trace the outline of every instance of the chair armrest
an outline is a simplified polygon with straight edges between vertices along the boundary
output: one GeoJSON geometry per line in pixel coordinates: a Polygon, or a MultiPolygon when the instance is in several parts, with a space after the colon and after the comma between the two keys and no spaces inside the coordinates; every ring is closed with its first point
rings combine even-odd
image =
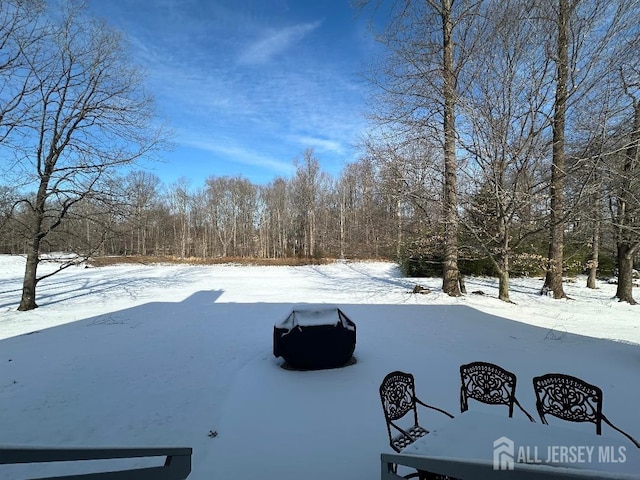
{"type": "Polygon", "coordinates": [[[627,438],[638,448],[640,448],[640,442],[630,435],[614,425],[603,413],[602,416],[602,420],[615,430],[622,434],[627,438]]]}
{"type": "Polygon", "coordinates": [[[425,407],[428,408],[435,410],[451,418],[454,418],[454,416],[446,411],[437,407],[427,404],[422,401],[418,398],[417,397],[415,398],[416,402],[425,407]]]}
{"type": "Polygon", "coordinates": [[[526,415],[531,422],[536,423],[534,418],[524,409],[516,398],[514,398],[514,402],[517,407],[526,415]]]}

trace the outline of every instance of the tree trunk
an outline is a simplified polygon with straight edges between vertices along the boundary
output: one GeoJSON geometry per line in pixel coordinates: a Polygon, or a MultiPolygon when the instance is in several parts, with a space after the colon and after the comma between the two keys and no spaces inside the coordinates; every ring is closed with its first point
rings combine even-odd
{"type": "Polygon", "coordinates": [[[618,272],[618,279],[616,295],[620,302],[627,302],[633,305],[637,304],[632,295],[633,283],[633,278],[632,274],[633,268],[633,257],[636,250],[626,243],[617,243],[617,250],[618,272]]]}
{"type": "Polygon", "coordinates": [[[309,246],[308,253],[309,251],[308,257],[313,258],[315,254],[315,211],[311,209],[309,217],[309,246]]]}
{"type": "Polygon", "coordinates": [[[396,226],[397,230],[396,247],[396,257],[400,258],[403,240],[403,234],[402,229],[403,227],[402,208],[401,200],[399,198],[396,203],[396,226]]]}
{"type": "Polygon", "coordinates": [[[467,293],[465,280],[464,275],[460,274],[458,278],[458,281],[461,294],[465,294],[467,293]]]}
{"type": "Polygon", "coordinates": [[[501,256],[498,263],[499,294],[498,296],[500,300],[511,303],[509,296],[509,283],[510,279],[509,272],[509,258],[506,254],[501,256]]]}
{"type": "Polygon", "coordinates": [[[565,129],[567,94],[568,68],[569,23],[570,6],[567,0],[559,0],[558,32],[557,41],[557,64],[556,93],[554,103],[553,134],[553,143],[550,192],[550,243],[548,257],[548,265],[544,284],[541,293],[552,292],[555,299],[566,298],[563,288],[562,277],[563,271],[564,215],[564,194],[565,146],[565,129]]]}
{"type": "Polygon", "coordinates": [[[442,0],[443,48],[443,85],[444,115],[443,119],[444,143],[444,239],[443,291],[451,296],[460,296],[458,262],[458,237],[457,188],[457,168],[455,146],[455,84],[454,61],[454,44],[452,36],[453,24],[451,16],[452,0],[442,0]]]}
{"type": "Polygon", "coordinates": [[[31,227],[32,237],[31,242],[27,251],[27,256],[21,301],[18,308],[19,311],[25,311],[32,310],[38,307],[36,300],[37,270],[42,239],[47,235],[43,231],[48,184],[51,176],[51,171],[56,161],[47,161],[43,172],[40,177],[40,181],[33,210],[29,213],[33,214],[31,227]]]}
{"type": "Polygon", "coordinates": [[[640,244],[637,240],[637,234],[634,230],[638,209],[635,194],[637,190],[633,177],[637,167],[639,150],[638,145],[640,141],[640,102],[634,100],[634,113],[633,130],[631,136],[631,142],[625,154],[625,161],[623,169],[624,177],[622,188],[618,199],[620,203],[616,226],[618,273],[618,282],[616,296],[620,301],[636,304],[632,294],[633,284],[633,258],[640,244]]]}
{"type": "Polygon", "coordinates": [[[340,259],[344,259],[345,253],[345,209],[345,198],[344,187],[342,187],[340,193],[340,216],[339,220],[340,232],[340,259]]]}
{"type": "Polygon", "coordinates": [[[39,257],[40,239],[36,237],[32,242],[27,254],[25,273],[23,281],[23,285],[21,301],[18,308],[19,311],[25,311],[32,310],[38,307],[36,303],[37,268],[39,261],[39,257]]]}
{"type": "Polygon", "coordinates": [[[587,288],[596,289],[596,279],[598,267],[599,255],[601,220],[600,192],[599,191],[595,194],[594,203],[594,215],[595,213],[593,232],[591,253],[591,257],[588,264],[588,269],[587,288]]]}

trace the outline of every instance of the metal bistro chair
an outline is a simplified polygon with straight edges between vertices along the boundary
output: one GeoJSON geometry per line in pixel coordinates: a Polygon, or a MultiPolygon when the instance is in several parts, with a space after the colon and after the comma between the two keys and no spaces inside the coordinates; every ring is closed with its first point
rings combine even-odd
{"type": "Polygon", "coordinates": [[[548,424],[545,415],[551,415],[561,419],[573,422],[588,422],[596,424],[596,434],[601,436],[602,421],[629,439],[636,447],[640,448],[640,442],[624,431],[612,424],[602,411],[603,395],[601,388],[569,375],[557,373],[550,373],[533,378],[533,385],[536,396],[536,408],[543,424],[548,424]]]}
{"type": "MultiPolygon", "coordinates": [[[[453,419],[454,416],[442,409],[423,403],[416,395],[414,378],[412,374],[399,371],[395,371],[386,375],[381,384],[379,390],[387,427],[391,448],[398,453],[418,439],[430,432],[419,424],[417,404],[439,412],[453,419]],[[410,414],[411,418],[407,426],[400,426],[398,421],[410,414]]],[[[426,479],[443,480],[452,478],[445,475],[434,474],[430,472],[419,471],[403,477],[408,478],[417,477],[421,480],[426,479]]]]}
{"type": "Polygon", "coordinates": [[[460,402],[461,413],[468,410],[468,402],[470,398],[489,405],[507,405],[509,417],[513,417],[514,405],[518,407],[527,417],[532,422],[536,422],[533,418],[521,405],[515,396],[516,386],[516,375],[496,365],[485,362],[473,362],[468,364],[461,365],[460,370],[461,379],[460,402]]]}

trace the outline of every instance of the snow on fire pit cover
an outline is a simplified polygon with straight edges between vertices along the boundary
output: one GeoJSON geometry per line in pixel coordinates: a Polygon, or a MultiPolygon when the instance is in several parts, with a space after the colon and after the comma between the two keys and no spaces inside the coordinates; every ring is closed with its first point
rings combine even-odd
{"type": "Polygon", "coordinates": [[[282,322],[275,324],[276,328],[285,329],[289,331],[298,326],[307,326],[330,325],[335,326],[342,322],[344,328],[355,331],[355,326],[337,306],[325,305],[318,306],[302,305],[296,305],[288,316],[282,322]]]}

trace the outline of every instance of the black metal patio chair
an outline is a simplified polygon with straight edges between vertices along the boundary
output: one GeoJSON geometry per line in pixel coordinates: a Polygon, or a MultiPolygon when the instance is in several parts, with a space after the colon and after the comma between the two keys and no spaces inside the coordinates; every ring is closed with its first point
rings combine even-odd
{"type": "Polygon", "coordinates": [[[527,417],[531,422],[535,422],[534,418],[523,408],[515,396],[516,388],[516,375],[495,364],[484,362],[473,362],[460,366],[461,385],[460,396],[460,404],[461,412],[468,411],[468,400],[472,399],[490,405],[506,405],[508,409],[508,416],[513,418],[514,405],[518,407],[527,417]]]}
{"type": "MultiPolygon", "coordinates": [[[[398,453],[418,439],[430,432],[418,423],[418,405],[437,411],[453,419],[454,416],[442,409],[425,403],[416,396],[414,378],[412,374],[399,371],[394,371],[385,376],[380,386],[379,391],[386,422],[390,445],[392,449],[398,453]],[[402,425],[401,425],[401,420],[409,420],[402,425]]],[[[429,472],[419,471],[406,476],[403,478],[412,478],[417,477],[421,480],[454,480],[453,478],[445,475],[436,474],[429,472]]]]}
{"type": "Polygon", "coordinates": [[[613,424],[605,415],[602,410],[603,402],[603,394],[600,388],[573,376],[557,373],[551,373],[540,376],[534,377],[533,382],[536,398],[536,408],[543,424],[548,424],[546,414],[571,422],[587,422],[594,423],[596,427],[596,434],[601,435],[603,422],[629,439],[636,447],[640,448],[640,443],[633,437],[613,424]]]}

